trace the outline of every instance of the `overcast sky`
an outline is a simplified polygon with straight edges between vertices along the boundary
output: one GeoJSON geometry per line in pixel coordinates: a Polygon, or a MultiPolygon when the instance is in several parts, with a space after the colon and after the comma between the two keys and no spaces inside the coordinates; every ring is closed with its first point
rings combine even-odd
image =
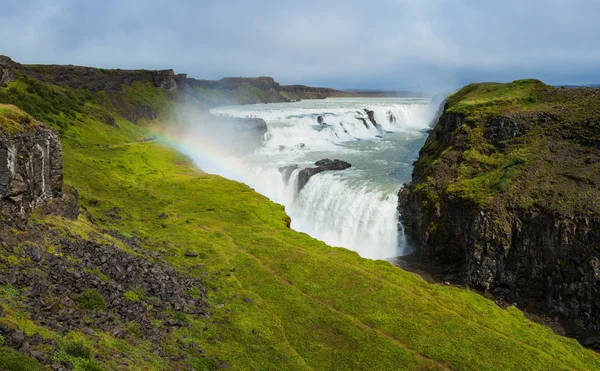
{"type": "Polygon", "coordinates": [[[470,0],[318,0],[252,0],[173,1],[149,0],[88,1],[82,0],[0,0],[0,52],[19,62],[87,65],[108,68],[174,69],[192,77],[214,79],[226,76],[272,76],[282,83],[297,83],[345,88],[373,88],[426,90],[455,87],[474,81],[504,81],[534,76],[552,84],[600,83],[600,0],[510,0],[492,1],[470,0]]]}

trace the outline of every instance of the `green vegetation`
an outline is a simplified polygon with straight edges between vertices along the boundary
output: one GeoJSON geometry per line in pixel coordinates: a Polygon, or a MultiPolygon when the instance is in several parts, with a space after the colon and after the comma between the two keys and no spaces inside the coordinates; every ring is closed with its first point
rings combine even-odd
{"type": "Polygon", "coordinates": [[[68,341],[60,348],[68,355],[77,358],[90,359],[91,355],[91,351],[89,347],[85,345],[82,341],[68,341]]]}
{"type": "MultiPolygon", "coordinates": [[[[415,275],[399,269],[386,262],[362,259],[354,252],[330,246],[287,228],[288,217],[282,208],[243,184],[198,171],[186,156],[154,140],[141,141],[152,136],[145,121],[135,125],[121,115],[131,107],[114,103],[116,98],[103,91],[91,97],[87,92],[60,88],[23,78],[0,91],[0,102],[13,103],[62,131],[65,181],[79,191],[81,205],[87,210],[76,221],[50,216],[37,215],[34,222],[63,234],[72,234],[127,250],[119,238],[136,238],[148,254],[159,253],[162,261],[206,286],[211,317],[202,318],[175,312],[169,316],[188,325],[176,329],[161,343],[168,357],[184,352],[185,358],[173,361],[154,353],[153,346],[136,334],[135,322],[127,326],[128,341],[100,332],[92,335],[76,332],[53,358],[79,369],[165,370],[183,368],[186,363],[200,370],[230,366],[234,369],[312,369],[517,370],[600,369],[600,358],[573,340],[554,335],[551,330],[531,322],[516,308],[504,310],[477,294],[458,288],[428,284],[415,275]],[[58,114],[39,105],[36,97],[54,90],[58,114]],[[104,116],[114,117],[118,127],[107,125],[104,116]],[[182,257],[188,250],[199,254],[194,260],[182,257]],[[28,91],[29,84],[36,84],[33,94],[28,91]],[[63,97],[72,97],[76,103],[63,101],[63,97]],[[109,211],[119,207],[118,217],[109,211]],[[156,217],[165,211],[167,220],[156,217]]],[[[526,153],[501,157],[478,149],[466,155],[466,161],[504,170],[490,177],[490,187],[510,188],[513,170],[529,160],[526,153]]],[[[155,125],[168,125],[171,97],[160,89],[135,83],[118,95],[122,100],[150,105],[160,113],[155,125]]],[[[0,322],[19,328],[33,326],[1,292],[0,301],[7,304],[6,315],[0,322]]],[[[99,310],[105,307],[104,297],[90,289],[80,296],[77,303],[84,309],[99,310]]],[[[132,290],[124,295],[130,301],[145,300],[132,290]]],[[[0,353],[0,364],[11,359],[8,353],[0,353]]],[[[200,297],[201,291],[192,287],[189,293],[200,297]]],[[[481,184],[468,184],[464,186],[476,188],[481,184]]],[[[467,177],[472,169],[462,169],[467,177]]],[[[43,336],[58,336],[47,332],[43,336]]]]}
{"type": "Polygon", "coordinates": [[[143,291],[139,290],[130,290],[124,293],[124,297],[127,301],[134,302],[138,302],[143,299],[146,299],[145,294],[144,296],[143,291]]]}
{"type": "Polygon", "coordinates": [[[36,360],[28,356],[23,355],[16,351],[10,348],[0,346],[0,370],[7,371],[35,371],[42,370],[36,360]]]}
{"type": "Polygon", "coordinates": [[[41,124],[31,116],[13,105],[0,104],[0,134],[7,135],[5,134],[11,135],[26,132],[33,131],[42,126],[41,124]]]}
{"type": "Polygon", "coordinates": [[[596,123],[600,117],[600,104],[594,94],[587,93],[583,90],[559,89],[548,86],[537,80],[521,80],[506,84],[492,83],[471,84],[449,97],[446,103],[446,116],[450,123],[460,119],[461,123],[453,132],[444,133],[444,128],[437,126],[435,135],[429,136],[416,165],[417,182],[415,189],[427,203],[434,204],[444,195],[474,203],[479,206],[493,208],[495,204],[507,204],[527,209],[534,205],[542,205],[555,212],[569,214],[584,210],[590,214],[600,214],[600,190],[588,185],[600,183],[597,166],[583,166],[586,157],[589,165],[594,163],[595,154],[592,146],[598,141],[596,123]],[[452,138],[449,143],[441,143],[437,134],[452,138]]]}
{"type": "Polygon", "coordinates": [[[93,311],[98,311],[103,310],[106,305],[105,299],[97,290],[93,289],[88,289],[78,296],[77,301],[78,305],[81,309],[85,309],[93,311]]]}

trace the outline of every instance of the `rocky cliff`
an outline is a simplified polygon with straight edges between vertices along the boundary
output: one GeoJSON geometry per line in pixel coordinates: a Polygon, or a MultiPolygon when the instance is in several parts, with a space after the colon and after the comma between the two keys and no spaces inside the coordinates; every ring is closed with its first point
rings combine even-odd
{"type": "Polygon", "coordinates": [[[573,322],[585,329],[600,331],[600,89],[558,89],[534,80],[524,80],[506,84],[485,83],[469,85],[450,97],[435,128],[430,134],[415,164],[412,181],[400,191],[399,209],[406,233],[416,250],[416,255],[423,264],[450,267],[447,272],[467,285],[519,303],[528,302],[538,310],[573,322]]]}
{"type": "Polygon", "coordinates": [[[15,80],[17,75],[20,74],[59,86],[80,89],[85,89],[94,92],[103,90],[107,92],[120,91],[122,84],[130,85],[134,82],[149,83],[156,87],[172,91],[185,84],[186,74],[175,75],[173,69],[165,70],[137,70],[105,69],[68,65],[25,65],[17,63],[5,56],[0,56],[0,87],[15,80]]]}
{"type": "Polygon", "coordinates": [[[0,207],[4,216],[25,215],[47,199],[57,196],[61,193],[63,183],[62,170],[62,150],[57,132],[47,127],[13,106],[0,106],[0,123],[3,127],[4,135],[0,135],[0,191],[0,207]],[[22,122],[26,125],[18,127],[12,126],[8,131],[9,124],[18,124],[22,122]],[[20,122],[15,122],[15,118],[20,122]]]}
{"type": "Polygon", "coordinates": [[[356,94],[337,90],[329,88],[311,87],[302,85],[279,85],[272,77],[262,77],[253,78],[224,78],[220,80],[200,80],[189,78],[186,79],[186,92],[197,97],[207,105],[211,107],[221,105],[284,102],[295,101],[305,99],[323,99],[329,97],[337,97],[356,96],[356,94]]]}

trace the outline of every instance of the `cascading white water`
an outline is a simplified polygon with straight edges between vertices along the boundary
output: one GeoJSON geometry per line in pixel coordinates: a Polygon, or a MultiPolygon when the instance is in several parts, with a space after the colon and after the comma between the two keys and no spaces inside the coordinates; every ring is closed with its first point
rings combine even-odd
{"type": "Polygon", "coordinates": [[[310,232],[316,237],[331,245],[343,246],[356,251],[362,256],[378,259],[384,259],[394,256],[399,243],[397,226],[398,218],[396,209],[398,199],[394,193],[390,194],[379,190],[372,190],[365,186],[352,187],[337,175],[330,173],[323,173],[310,180],[299,196],[298,207],[302,209],[304,217],[299,219],[296,228],[310,232]]]}
{"type": "Polygon", "coordinates": [[[223,156],[206,157],[188,148],[187,153],[196,160],[200,168],[246,183],[273,200],[284,205],[292,220],[292,228],[309,234],[331,245],[345,247],[356,251],[362,256],[375,259],[383,259],[401,255],[404,248],[404,237],[398,232],[397,193],[402,183],[409,180],[412,163],[436,110],[424,99],[331,99],[278,104],[224,107],[212,110],[214,114],[233,117],[260,117],[268,123],[265,145],[253,154],[244,158],[230,158],[223,156]],[[297,185],[298,170],[293,171],[287,179],[279,168],[296,163],[300,169],[314,166],[314,162],[324,158],[341,158],[354,166],[344,171],[323,172],[312,177],[299,192],[297,185]],[[377,125],[371,122],[367,111],[371,111],[377,125]]]}

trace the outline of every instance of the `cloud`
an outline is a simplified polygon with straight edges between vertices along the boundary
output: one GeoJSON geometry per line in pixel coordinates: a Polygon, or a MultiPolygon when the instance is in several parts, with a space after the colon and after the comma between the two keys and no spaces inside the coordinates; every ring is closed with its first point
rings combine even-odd
{"type": "Polygon", "coordinates": [[[0,52],[24,63],[68,63],[113,68],[172,68],[198,78],[270,75],[282,82],[355,87],[424,89],[455,86],[475,80],[507,80],[526,77],[539,77],[551,83],[587,83],[600,81],[600,73],[596,67],[600,61],[600,25],[595,15],[600,13],[600,3],[592,0],[555,1],[549,0],[486,2],[471,0],[432,0],[312,1],[290,2],[259,0],[251,2],[239,0],[166,2],[155,0],[127,0],[102,2],[21,0],[4,7],[0,17],[0,52]]]}

